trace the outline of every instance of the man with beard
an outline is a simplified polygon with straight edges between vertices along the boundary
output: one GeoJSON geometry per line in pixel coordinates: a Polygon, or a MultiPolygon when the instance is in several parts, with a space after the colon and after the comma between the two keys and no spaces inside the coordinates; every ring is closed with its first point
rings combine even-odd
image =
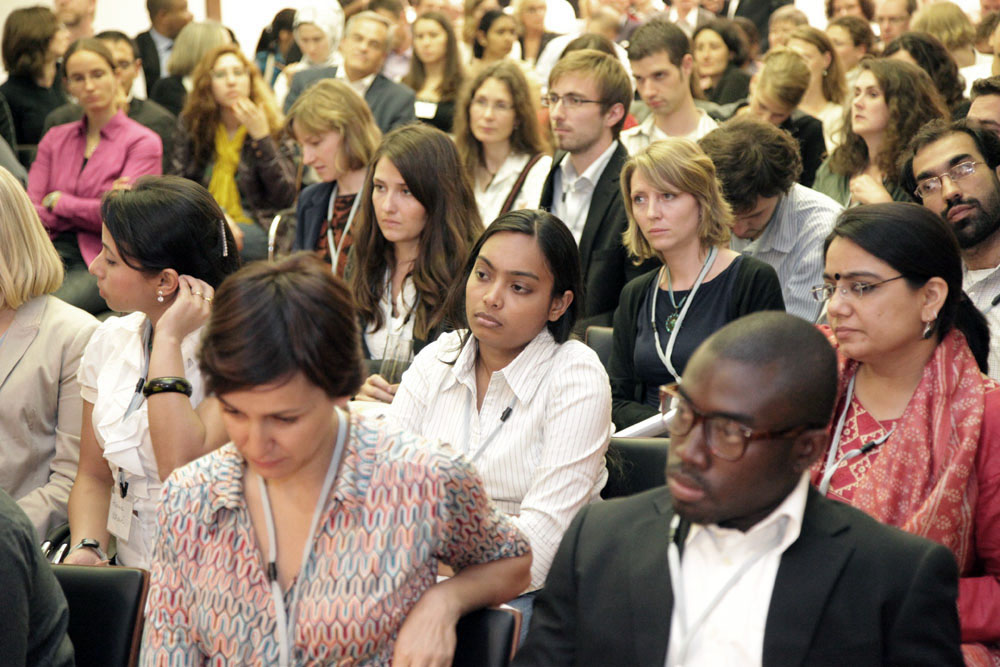
{"type": "Polygon", "coordinates": [[[991,333],[989,364],[990,376],[1000,380],[1000,232],[1000,140],[992,133],[973,123],[963,120],[949,123],[936,119],[924,126],[911,141],[902,166],[903,187],[914,194],[924,207],[937,213],[952,226],[962,250],[965,272],[964,291],[987,318],[991,333]]]}

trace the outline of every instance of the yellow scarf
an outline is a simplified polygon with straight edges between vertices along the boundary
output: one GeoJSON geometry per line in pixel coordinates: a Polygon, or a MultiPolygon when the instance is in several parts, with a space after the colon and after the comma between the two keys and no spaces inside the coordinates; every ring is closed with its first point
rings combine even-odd
{"type": "Polygon", "coordinates": [[[234,220],[238,222],[251,222],[243,210],[239,191],[237,186],[236,175],[242,147],[247,133],[246,127],[242,126],[230,137],[224,125],[219,122],[215,136],[215,161],[208,187],[209,191],[223,210],[234,220]]]}

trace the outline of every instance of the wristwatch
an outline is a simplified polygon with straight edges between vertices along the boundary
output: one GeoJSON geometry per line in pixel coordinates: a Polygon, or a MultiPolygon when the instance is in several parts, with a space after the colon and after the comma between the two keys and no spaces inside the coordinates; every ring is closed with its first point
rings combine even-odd
{"type": "Polygon", "coordinates": [[[108,560],[106,553],[101,548],[98,540],[91,538],[84,538],[70,550],[70,554],[81,548],[89,548],[94,550],[102,561],[108,560]]]}

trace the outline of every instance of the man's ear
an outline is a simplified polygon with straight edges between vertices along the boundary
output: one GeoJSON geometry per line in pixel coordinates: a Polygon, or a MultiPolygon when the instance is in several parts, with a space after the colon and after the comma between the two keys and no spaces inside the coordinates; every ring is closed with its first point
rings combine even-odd
{"type": "Polygon", "coordinates": [[[620,103],[616,103],[610,107],[604,116],[604,123],[605,127],[612,128],[624,118],[626,112],[624,106],[620,103]]]}
{"type": "Polygon", "coordinates": [[[825,452],[829,442],[829,434],[826,428],[810,429],[799,435],[794,442],[792,450],[793,464],[794,469],[800,473],[808,470],[817,459],[825,452]]]}

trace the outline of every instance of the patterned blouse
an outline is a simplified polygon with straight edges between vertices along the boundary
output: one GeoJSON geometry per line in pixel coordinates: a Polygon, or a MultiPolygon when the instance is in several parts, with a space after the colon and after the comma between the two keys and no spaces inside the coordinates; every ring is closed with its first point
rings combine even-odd
{"type": "MultiPolygon", "coordinates": [[[[439,560],[461,570],[466,566],[529,553],[529,546],[508,519],[493,508],[473,467],[456,454],[416,436],[388,428],[385,424],[352,414],[350,434],[341,466],[309,557],[285,595],[286,607],[297,593],[291,651],[292,664],[389,664],[399,627],[422,593],[435,583],[439,560]]],[[[229,444],[175,472],[166,482],[159,517],[161,534],[154,554],[141,665],[243,664],[276,664],[280,658],[276,614],[262,553],[258,547],[243,493],[244,462],[234,445],[229,444]]]]}

